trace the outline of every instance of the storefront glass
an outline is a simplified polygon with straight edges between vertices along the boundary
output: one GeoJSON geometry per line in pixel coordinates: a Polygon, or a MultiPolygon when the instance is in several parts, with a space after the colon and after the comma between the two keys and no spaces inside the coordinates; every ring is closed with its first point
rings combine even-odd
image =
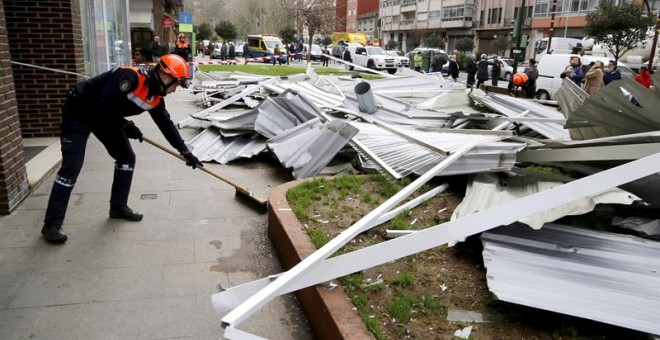
{"type": "Polygon", "coordinates": [[[130,45],[128,15],[128,0],[81,0],[81,9],[85,66],[86,75],[96,75],[116,67],[124,65],[130,65],[130,45]]]}

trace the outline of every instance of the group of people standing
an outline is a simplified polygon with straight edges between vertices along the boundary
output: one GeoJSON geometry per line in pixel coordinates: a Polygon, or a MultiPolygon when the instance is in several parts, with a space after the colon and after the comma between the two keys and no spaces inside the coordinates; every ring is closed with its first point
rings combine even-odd
{"type": "MultiPolygon", "coordinates": [[[[613,82],[622,78],[620,71],[619,71],[615,60],[609,60],[607,66],[600,60],[592,62],[587,66],[582,64],[580,57],[576,56],[572,56],[568,65],[560,76],[563,79],[568,78],[580,86],[590,95],[594,94],[603,87],[613,82]]],[[[642,66],[639,73],[635,78],[636,81],[648,89],[652,85],[651,74],[646,66],[642,66]]]]}

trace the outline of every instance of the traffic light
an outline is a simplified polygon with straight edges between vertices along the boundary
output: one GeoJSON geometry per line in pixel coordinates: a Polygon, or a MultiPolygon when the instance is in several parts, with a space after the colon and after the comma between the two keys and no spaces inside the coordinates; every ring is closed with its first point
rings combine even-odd
{"type": "Polygon", "coordinates": [[[528,46],[529,36],[527,34],[523,34],[521,37],[520,47],[525,48],[528,46]]]}
{"type": "Polygon", "coordinates": [[[520,19],[519,18],[515,18],[513,21],[513,33],[512,35],[513,39],[517,39],[519,37],[520,33],[520,28],[521,28],[519,24],[520,19]]]}

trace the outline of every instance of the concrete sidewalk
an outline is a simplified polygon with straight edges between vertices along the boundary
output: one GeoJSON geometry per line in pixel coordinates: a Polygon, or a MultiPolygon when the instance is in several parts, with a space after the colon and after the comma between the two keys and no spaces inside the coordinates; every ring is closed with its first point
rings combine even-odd
{"type": "MultiPolygon", "coordinates": [[[[109,197],[114,162],[93,135],[88,142],[85,164],[72,195],[64,227],[70,238],[63,247],[46,244],[39,233],[54,175],[50,177],[10,215],[0,218],[0,339],[217,339],[221,337],[220,316],[215,313],[211,304],[211,294],[215,292],[217,282],[231,286],[280,272],[281,268],[266,233],[266,215],[234,197],[233,188],[206,174],[191,169],[169,155],[145,143],[132,142],[137,158],[136,168],[129,205],[145,214],[144,220],[136,223],[108,219],[109,197]]],[[[308,339],[313,337],[296,301],[290,296],[272,302],[238,328],[272,339],[308,339]]],[[[206,165],[266,197],[271,188],[291,179],[290,172],[264,157],[260,160],[241,161],[229,166],[206,165]]],[[[175,122],[201,109],[194,107],[192,94],[180,91],[167,97],[167,105],[175,122]]],[[[145,135],[168,145],[146,112],[134,120],[145,135]]],[[[198,132],[188,129],[180,131],[186,140],[198,132]]]]}

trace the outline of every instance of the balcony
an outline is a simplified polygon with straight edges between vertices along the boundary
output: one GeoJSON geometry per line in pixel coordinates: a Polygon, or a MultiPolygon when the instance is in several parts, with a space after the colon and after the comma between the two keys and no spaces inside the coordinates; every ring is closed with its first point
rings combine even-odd
{"type": "Polygon", "coordinates": [[[404,20],[400,21],[400,29],[403,30],[411,29],[415,29],[415,20],[413,19],[409,20],[404,20]]]}
{"type": "Polygon", "coordinates": [[[401,13],[408,12],[412,12],[416,11],[417,7],[417,0],[403,0],[401,3],[400,7],[400,11],[401,13]]]}

